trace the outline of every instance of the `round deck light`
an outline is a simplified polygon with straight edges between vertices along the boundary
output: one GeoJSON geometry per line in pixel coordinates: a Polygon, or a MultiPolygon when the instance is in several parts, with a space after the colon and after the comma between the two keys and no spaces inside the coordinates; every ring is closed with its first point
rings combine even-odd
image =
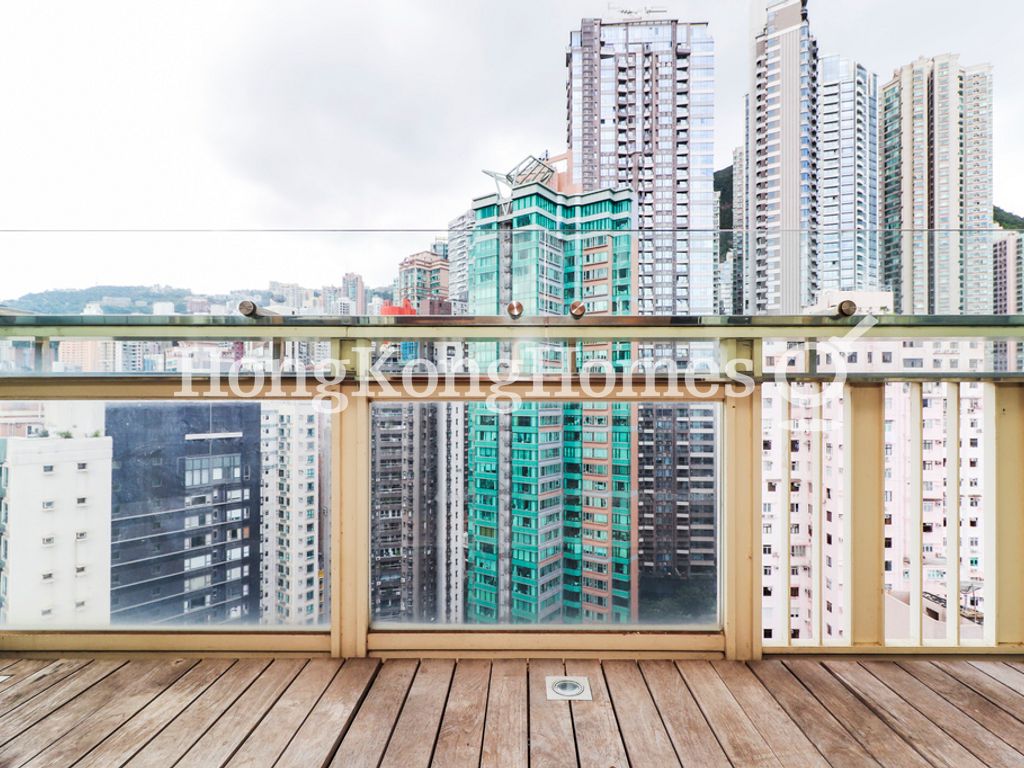
{"type": "Polygon", "coordinates": [[[584,692],[584,688],[578,681],[566,679],[553,683],[552,690],[559,695],[568,697],[572,696],[576,696],[584,692]]]}

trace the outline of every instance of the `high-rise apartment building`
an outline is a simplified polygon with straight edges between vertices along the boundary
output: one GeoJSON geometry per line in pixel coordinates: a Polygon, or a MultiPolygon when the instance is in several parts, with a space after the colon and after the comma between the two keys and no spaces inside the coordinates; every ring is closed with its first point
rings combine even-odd
{"type": "Polygon", "coordinates": [[[818,84],[818,290],[876,291],[880,284],[879,243],[878,156],[878,109],[877,76],[858,63],[838,56],[827,56],[820,60],[818,84]]]}
{"type": "Polygon", "coordinates": [[[105,433],[114,441],[110,519],[110,622],[137,625],[257,623],[260,616],[260,406],[255,403],[110,403],[105,406],[105,433]]]}
{"type": "Polygon", "coordinates": [[[261,404],[261,429],[260,440],[261,462],[261,610],[263,623],[279,625],[314,624],[321,620],[323,564],[321,557],[320,503],[320,422],[311,404],[268,401],[261,404]]]}
{"type": "Polygon", "coordinates": [[[452,314],[466,314],[468,294],[468,273],[470,236],[476,220],[473,211],[469,210],[450,221],[448,227],[449,294],[449,299],[452,306],[452,314]]]}
{"type": "Polygon", "coordinates": [[[349,300],[351,309],[353,314],[362,315],[367,314],[367,305],[365,285],[362,276],[356,273],[348,273],[343,276],[341,288],[345,298],[349,300]]]}
{"type": "Polygon", "coordinates": [[[370,549],[371,608],[373,621],[401,621],[417,623],[438,622],[438,462],[441,457],[438,442],[438,404],[416,402],[377,402],[371,409],[372,445],[370,467],[373,480],[370,549]]]}
{"type": "Polygon", "coordinates": [[[578,31],[572,31],[566,57],[568,72],[568,145],[572,158],[573,180],[583,191],[627,187],[636,193],[636,224],[638,231],[638,292],[633,314],[714,314],[714,284],[717,261],[712,230],[715,212],[713,181],[714,101],[714,43],[706,23],[686,23],[662,19],[619,21],[584,19],[578,31]]]}
{"type": "Polygon", "coordinates": [[[0,437],[0,626],[67,628],[106,627],[110,621],[110,558],[111,438],[64,430],[61,435],[40,430],[32,437],[0,437]]]}
{"type": "Polygon", "coordinates": [[[409,255],[400,263],[398,276],[395,286],[394,299],[395,305],[400,305],[407,300],[418,314],[437,314],[446,313],[437,311],[442,303],[446,303],[449,295],[449,265],[447,257],[431,250],[409,255]]]}
{"type": "MultiPolygon", "coordinates": [[[[569,150],[572,158],[572,177],[585,193],[605,188],[628,188],[634,191],[637,236],[636,299],[629,312],[638,315],[715,314],[718,261],[713,159],[714,143],[714,42],[705,23],[687,23],[666,19],[615,21],[584,19],[579,30],[571,33],[566,59],[568,71],[567,100],[569,150]]],[[[641,577],[689,577],[695,562],[700,573],[713,573],[717,563],[715,530],[714,455],[690,442],[690,435],[714,434],[715,408],[684,405],[662,407],[660,416],[644,404],[636,410],[638,435],[637,465],[659,470],[639,473],[638,561],[641,577]],[[700,552],[693,552],[679,541],[688,539],[693,525],[702,529],[700,552]],[[703,540],[708,525],[713,535],[709,547],[703,540]],[[670,430],[654,431],[656,423],[671,425],[670,430]]],[[[637,360],[671,360],[684,364],[713,355],[707,345],[663,343],[637,346],[637,360]]]]}
{"type": "MultiPolygon", "coordinates": [[[[1017,314],[1024,313],[1024,232],[1016,231],[1004,231],[996,234],[993,244],[993,313],[998,314],[1017,314]]],[[[995,341],[995,369],[1017,371],[1024,369],[1024,343],[1017,341],[1001,341],[995,341]]]]}
{"type": "Polygon", "coordinates": [[[945,54],[931,58],[920,58],[898,69],[881,90],[881,221],[884,232],[882,247],[883,279],[895,295],[897,310],[906,313],[956,314],[961,312],[984,314],[992,312],[992,222],[993,218],[992,127],[992,71],[990,65],[962,66],[956,54],[945,54]]]}
{"type": "MultiPolygon", "coordinates": [[[[468,530],[466,620],[479,623],[630,622],[637,618],[635,479],[633,414],[630,405],[606,403],[565,404],[524,402],[510,411],[473,403],[468,409],[468,530]]],[[[575,300],[583,301],[589,314],[629,314],[632,310],[635,260],[631,190],[623,189],[579,193],[571,182],[571,158],[528,159],[499,183],[499,193],[475,200],[476,223],[470,252],[469,309],[472,314],[499,315],[509,301],[520,301],[527,315],[563,315],[575,300]],[[566,171],[556,169],[561,162],[569,162],[566,171]]],[[[630,344],[588,344],[574,350],[553,342],[493,343],[471,343],[469,354],[482,367],[500,358],[516,360],[525,372],[557,371],[598,358],[619,369],[630,362],[630,344]]]]}
{"type": "MultiPolygon", "coordinates": [[[[467,407],[465,403],[455,401],[443,402],[433,404],[437,414],[437,550],[437,621],[451,623],[461,623],[465,620],[467,471],[468,434],[466,429],[467,407]]],[[[466,358],[466,343],[462,341],[444,341],[434,343],[435,364],[442,375],[450,371],[463,371],[466,358]]]]}
{"type": "Polygon", "coordinates": [[[993,313],[998,314],[1017,314],[1024,313],[1024,231],[1007,230],[996,234],[993,246],[993,313]]]}
{"type": "Polygon", "coordinates": [[[745,299],[748,313],[798,314],[813,303],[819,287],[816,231],[818,227],[818,52],[808,19],[807,0],[768,0],[764,7],[766,20],[754,40],[750,90],[746,98],[745,208],[745,299]]]}
{"type": "MultiPolygon", "coordinates": [[[[745,267],[747,236],[745,229],[747,219],[746,170],[746,149],[745,145],[733,150],[732,183],[732,227],[731,248],[732,256],[730,276],[720,278],[731,283],[732,289],[728,302],[729,314],[746,314],[748,310],[745,301],[745,267]]],[[[725,307],[723,302],[723,315],[725,307]]]]}

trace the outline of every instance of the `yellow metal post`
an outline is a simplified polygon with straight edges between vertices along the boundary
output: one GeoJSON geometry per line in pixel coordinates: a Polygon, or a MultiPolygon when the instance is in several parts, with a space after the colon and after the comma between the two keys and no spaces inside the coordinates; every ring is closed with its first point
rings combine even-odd
{"type": "Polygon", "coordinates": [[[761,558],[760,540],[761,474],[761,392],[759,385],[749,397],[727,397],[724,407],[723,491],[724,505],[724,621],[727,658],[744,660],[761,658],[761,607],[760,592],[761,558]]]}
{"type": "Polygon", "coordinates": [[[1024,543],[1024,444],[1024,386],[1014,383],[989,384],[985,399],[986,421],[984,425],[988,451],[984,454],[986,489],[994,488],[993,498],[988,504],[993,516],[986,522],[986,555],[994,554],[994,568],[987,566],[985,587],[987,592],[986,630],[995,615],[995,644],[1000,645],[1018,645],[1024,642],[1024,543]]]}
{"type": "Polygon", "coordinates": [[[847,385],[844,395],[844,449],[845,457],[843,507],[847,534],[845,567],[849,580],[847,592],[850,643],[854,646],[884,646],[884,384],[847,385]]]}

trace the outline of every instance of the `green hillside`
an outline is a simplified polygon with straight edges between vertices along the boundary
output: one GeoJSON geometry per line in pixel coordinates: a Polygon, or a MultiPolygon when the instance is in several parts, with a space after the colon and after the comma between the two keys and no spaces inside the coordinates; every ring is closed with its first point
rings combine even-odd
{"type": "Polygon", "coordinates": [[[1013,214],[998,207],[994,207],[994,220],[997,225],[1005,229],[1010,229],[1019,230],[1024,229],[1024,217],[1013,214]]]}
{"type": "Polygon", "coordinates": [[[153,303],[159,301],[173,301],[177,311],[185,311],[184,299],[192,293],[186,289],[163,286],[116,286],[106,285],[79,289],[60,289],[27,294],[19,298],[2,300],[1,303],[12,308],[48,315],[74,315],[81,314],[86,305],[94,302],[100,304],[105,314],[117,314],[150,313],[153,303]]]}
{"type": "MultiPolygon", "coordinates": [[[[714,172],[714,190],[720,193],[719,202],[719,230],[733,230],[733,165],[714,172]]],[[[732,232],[723,232],[720,239],[719,255],[723,256],[732,244],[732,232]]]]}

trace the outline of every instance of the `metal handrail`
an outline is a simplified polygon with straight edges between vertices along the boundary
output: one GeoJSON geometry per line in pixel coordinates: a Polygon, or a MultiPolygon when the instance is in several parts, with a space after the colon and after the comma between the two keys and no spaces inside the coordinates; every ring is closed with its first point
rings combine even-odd
{"type": "Polygon", "coordinates": [[[921,315],[889,314],[873,316],[855,315],[850,317],[819,315],[591,316],[578,319],[569,316],[525,317],[515,320],[500,316],[265,316],[251,318],[235,315],[210,316],[204,315],[159,316],[145,315],[101,316],[56,315],[0,315],[0,337],[31,338],[78,337],[129,339],[315,339],[430,340],[542,338],[556,340],[591,339],[641,341],[661,339],[689,340],[798,338],[815,339],[833,337],[859,327],[859,335],[868,338],[1013,338],[1024,337],[1024,315],[921,315]]]}

